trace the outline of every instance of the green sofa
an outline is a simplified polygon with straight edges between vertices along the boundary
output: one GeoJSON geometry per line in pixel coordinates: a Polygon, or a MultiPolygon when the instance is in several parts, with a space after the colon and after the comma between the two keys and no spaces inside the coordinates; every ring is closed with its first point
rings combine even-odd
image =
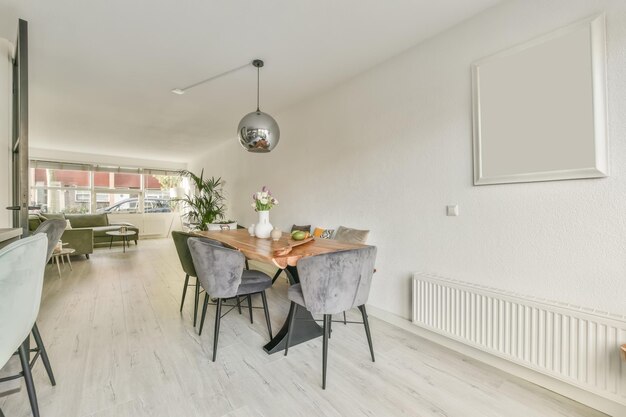
{"type": "MultiPolygon", "coordinates": [[[[107,231],[113,231],[118,230],[122,225],[137,233],[132,237],[136,245],[139,237],[139,229],[130,223],[116,222],[118,223],[109,223],[108,214],[62,214],[64,213],[52,214],[47,213],[42,215],[29,215],[29,231],[34,231],[41,223],[47,219],[58,219],[69,220],[71,227],[65,230],[61,238],[63,242],[68,244],[67,246],[76,250],[75,255],[85,255],[88,259],[95,245],[108,245],[111,241],[111,236],[106,234],[107,231]]],[[[113,236],[113,242],[121,242],[124,240],[119,236],[113,236]]]]}

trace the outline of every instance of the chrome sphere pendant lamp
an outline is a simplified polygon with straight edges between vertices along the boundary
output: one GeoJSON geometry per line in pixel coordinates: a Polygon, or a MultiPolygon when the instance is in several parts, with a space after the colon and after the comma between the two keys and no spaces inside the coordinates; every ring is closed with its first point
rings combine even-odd
{"type": "Polygon", "coordinates": [[[259,59],[255,59],[251,64],[257,68],[257,107],[256,111],[249,113],[242,118],[238,126],[238,135],[240,143],[248,152],[263,153],[269,152],[275,148],[279,141],[280,133],[279,127],[275,119],[268,114],[260,111],[259,102],[260,68],[264,66],[264,62],[259,59]]]}

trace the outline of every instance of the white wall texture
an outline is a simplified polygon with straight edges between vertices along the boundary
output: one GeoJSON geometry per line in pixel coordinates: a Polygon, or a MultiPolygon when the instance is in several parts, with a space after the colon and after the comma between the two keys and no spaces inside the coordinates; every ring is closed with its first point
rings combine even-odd
{"type": "Polygon", "coordinates": [[[433,272],[447,277],[626,315],[626,2],[622,0],[521,0],[503,3],[310,100],[275,113],[281,128],[281,144],[270,154],[249,154],[241,149],[234,135],[206,149],[206,154],[190,162],[190,168],[197,171],[204,167],[209,175],[221,176],[227,181],[231,216],[246,225],[256,221],[250,205],[250,193],[267,184],[282,203],[271,212],[271,222],[287,231],[292,223],[331,227],[340,225],[371,229],[370,242],[379,248],[377,266],[369,304],[407,319],[410,314],[410,278],[413,271],[433,272]],[[471,62],[605,10],[607,15],[608,93],[611,177],[604,179],[582,180],[473,187],[472,183],[471,62]],[[460,204],[460,217],[445,217],[445,204],[460,204]]]}
{"type": "Polygon", "coordinates": [[[12,129],[11,119],[12,99],[12,73],[11,44],[4,39],[0,38],[0,228],[12,226],[11,212],[5,210],[5,207],[11,205],[12,201],[11,194],[11,163],[11,145],[12,129]]]}

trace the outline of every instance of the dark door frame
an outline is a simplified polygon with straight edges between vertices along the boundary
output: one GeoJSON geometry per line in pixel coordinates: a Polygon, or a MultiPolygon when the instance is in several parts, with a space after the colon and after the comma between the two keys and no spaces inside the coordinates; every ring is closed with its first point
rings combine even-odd
{"type": "Polygon", "coordinates": [[[29,180],[28,170],[29,162],[29,126],[28,111],[29,107],[28,98],[29,94],[28,87],[28,22],[19,18],[16,48],[13,63],[13,108],[12,162],[12,188],[13,206],[8,209],[13,210],[13,227],[23,228],[23,236],[28,236],[29,180]]]}

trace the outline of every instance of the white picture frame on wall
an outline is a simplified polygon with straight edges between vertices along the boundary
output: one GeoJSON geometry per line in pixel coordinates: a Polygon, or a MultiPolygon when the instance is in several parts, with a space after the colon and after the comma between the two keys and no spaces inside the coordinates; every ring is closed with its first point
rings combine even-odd
{"type": "Polygon", "coordinates": [[[474,185],[480,185],[605,177],[609,174],[607,126],[605,16],[601,14],[558,30],[525,43],[475,62],[472,66],[473,152],[474,164],[474,185]]]}

